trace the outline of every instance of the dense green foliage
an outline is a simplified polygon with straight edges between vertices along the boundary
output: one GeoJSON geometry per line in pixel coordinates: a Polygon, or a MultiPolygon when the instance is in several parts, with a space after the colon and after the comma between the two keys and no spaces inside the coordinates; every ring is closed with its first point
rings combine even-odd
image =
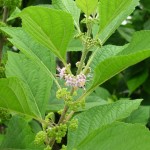
{"type": "Polygon", "coordinates": [[[23,150],[60,150],[96,150],[100,149],[105,150],[149,150],[150,146],[149,117],[149,106],[150,88],[149,83],[150,31],[150,6],[148,0],[108,0],[54,0],[50,1],[33,0],[24,1],[18,0],[0,0],[0,6],[2,10],[0,26],[0,115],[0,149],[23,150]],[[38,6],[32,6],[39,4],[38,6]]]}

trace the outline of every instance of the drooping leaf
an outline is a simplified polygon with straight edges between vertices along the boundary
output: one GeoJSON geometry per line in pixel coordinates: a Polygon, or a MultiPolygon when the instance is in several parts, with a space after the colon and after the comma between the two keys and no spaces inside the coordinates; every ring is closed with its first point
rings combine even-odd
{"type": "Polygon", "coordinates": [[[37,7],[29,7],[25,9],[20,13],[20,17],[22,18],[22,25],[25,30],[35,39],[45,46],[45,47],[49,49],[65,63],[66,58],[66,54],[67,46],[73,34],[73,28],[74,30],[73,24],[73,20],[70,14],[67,13],[63,11],[60,11],[52,9],[45,7],[39,7],[35,6],[37,7]]]}
{"type": "Polygon", "coordinates": [[[129,124],[117,122],[107,126],[106,127],[100,128],[97,130],[96,130],[91,134],[83,141],[77,146],[77,149],[80,150],[89,150],[91,149],[96,150],[100,149],[105,150],[139,150],[143,149],[145,150],[149,150],[150,144],[150,133],[148,129],[145,128],[147,127],[137,124],[129,124]]]}
{"type": "Polygon", "coordinates": [[[103,43],[107,40],[114,31],[118,28],[122,21],[126,19],[132,12],[134,9],[138,4],[139,0],[110,0],[101,0],[99,3],[99,34],[98,32],[101,42],[103,43]]]}
{"type": "Polygon", "coordinates": [[[98,0],[91,0],[93,1],[89,0],[76,0],[76,3],[79,8],[88,16],[93,13],[96,9],[98,5],[98,0]]]}
{"type": "Polygon", "coordinates": [[[67,12],[71,14],[74,20],[74,24],[77,26],[79,26],[80,11],[80,10],[76,5],[76,3],[72,0],[52,0],[52,5],[55,9],[59,9],[67,12]]]}
{"type": "Polygon", "coordinates": [[[127,100],[125,101],[119,101],[115,103],[99,106],[94,107],[76,116],[76,119],[77,117],[79,123],[78,128],[74,131],[69,131],[68,136],[68,149],[70,150],[78,146],[84,139],[88,137],[88,135],[94,131],[95,130],[103,126],[105,126],[112,123],[117,120],[119,120],[125,118],[130,115],[130,113],[136,109],[137,109],[140,104],[141,100],[131,101],[127,101],[127,100]]]}
{"type": "Polygon", "coordinates": [[[4,138],[0,147],[1,150],[19,150],[43,150],[42,146],[37,146],[34,144],[35,134],[36,133],[33,133],[27,121],[22,118],[17,116],[14,116],[10,121],[8,127],[7,132],[4,138]]]}
{"type": "Polygon", "coordinates": [[[43,117],[45,116],[46,108],[47,105],[49,100],[52,83],[52,80],[49,75],[44,73],[42,69],[40,69],[40,67],[31,60],[26,57],[26,56],[22,54],[18,54],[10,52],[8,52],[8,61],[6,67],[6,76],[9,77],[13,77],[13,76],[17,77],[25,83],[24,86],[26,86],[27,91],[32,95],[32,101],[34,101],[43,117]]]}
{"type": "Polygon", "coordinates": [[[16,78],[8,78],[6,79],[0,79],[0,107],[7,109],[11,111],[19,113],[30,116],[33,118],[37,118],[35,117],[41,118],[41,116],[40,112],[38,108],[32,99],[31,95],[28,93],[26,88],[24,87],[22,82],[16,78]]]}
{"type": "Polygon", "coordinates": [[[94,78],[93,83],[91,87],[87,92],[87,93],[94,90],[97,86],[103,83],[115,75],[128,67],[137,63],[149,57],[150,55],[150,32],[148,31],[142,31],[135,33],[131,42],[129,45],[125,45],[125,47],[120,47],[112,46],[110,49],[110,51],[107,51],[103,53],[100,52],[96,54],[96,56],[93,61],[93,68],[95,68],[94,73],[94,78]],[[115,51],[116,48],[116,53],[115,51]],[[107,54],[105,53],[108,52],[107,54]]]}

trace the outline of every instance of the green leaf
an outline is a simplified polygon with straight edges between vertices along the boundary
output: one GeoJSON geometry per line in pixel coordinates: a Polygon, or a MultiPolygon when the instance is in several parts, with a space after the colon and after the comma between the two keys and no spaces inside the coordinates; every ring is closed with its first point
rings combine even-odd
{"type": "Polygon", "coordinates": [[[117,120],[119,120],[125,118],[130,115],[130,113],[136,109],[137,109],[140,104],[141,100],[131,101],[127,101],[129,100],[123,101],[124,100],[120,101],[110,104],[99,106],[94,107],[76,116],[76,119],[77,117],[79,123],[78,128],[74,131],[69,131],[68,136],[68,149],[71,150],[81,143],[86,137],[95,130],[103,126],[105,126],[112,123],[117,120]]]}
{"type": "MultiPolygon", "coordinates": [[[[30,36],[21,28],[10,28],[6,27],[1,29],[8,34],[13,38],[8,40],[15,46],[23,53],[27,56],[26,57],[30,59],[42,69],[45,74],[48,74],[51,79],[55,80],[55,78],[53,74],[56,71],[55,58],[49,50],[36,41],[30,36]]],[[[58,84],[57,86],[59,86],[58,84]]]]}
{"type": "Polygon", "coordinates": [[[20,13],[20,17],[22,18],[22,23],[23,27],[31,36],[42,44],[49,49],[65,63],[66,58],[66,54],[67,46],[69,42],[73,35],[73,29],[74,29],[73,25],[73,21],[71,15],[65,12],[52,9],[45,7],[41,7],[35,6],[37,7],[29,7],[25,9],[20,13]]]}
{"type": "Polygon", "coordinates": [[[104,53],[100,52],[96,53],[96,56],[93,61],[92,68],[95,68],[94,73],[94,79],[91,88],[86,92],[89,93],[95,89],[95,88],[109,79],[120,72],[128,67],[133,65],[149,57],[150,55],[150,31],[141,31],[136,33],[135,33],[131,42],[129,45],[125,45],[124,47],[120,47],[112,46],[108,52],[107,50],[107,46],[104,53]],[[116,53],[115,51],[116,48],[116,53]]]}
{"type": "Polygon", "coordinates": [[[111,95],[108,90],[102,87],[100,87],[96,88],[96,90],[90,95],[96,96],[102,99],[107,100],[109,100],[107,99],[111,97],[111,95]]]}
{"type": "Polygon", "coordinates": [[[41,115],[39,111],[37,106],[36,105],[32,100],[28,93],[26,88],[24,88],[23,83],[19,80],[16,78],[9,78],[5,79],[0,79],[0,107],[7,109],[14,112],[20,113],[26,115],[27,115],[33,118],[40,117],[41,119],[41,115]]]}
{"type": "Polygon", "coordinates": [[[101,42],[104,43],[110,36],[119,26],[123,20],[124,20],[131,14],[135,7],[136,6],[138,5],[139,0],[101,0],[99,4],[99,21],[100,19],[99,26],[99,32],[98,32],[101,42]]]}
{"type": "Polygon", "coordinates": [[[7,132],[0,147],[1,150],[18,150],[42,150],[44,149],[40,146],[36,146],[34,143],[35,135],[35,133],[33,133],[27,121],[22,118],[17,116],[14,116],[10,121],[8,127],[7,132]]]}
{"type": "Polygon", "coordinates": [[[17,6],[15,9],[7,20],[8,21],[12,20],[18,17],[18,15],[21,11],[17,6]]]}
{"type": "Polygon", "coordinates": [[[83,46],[80,40],[78,39],[72,39],[69,44],[67,50],[68,51],[82,51],[83,50],[83,46]]]}
{"type": "Polygon", "coordinates": [[[140,123],[144,125],[146,125],[148,123],[150,116],[150,107],[148,106],[140,106],[138,109],[133,112],[132,112],[130,116],[124,120],[126,123],[140,123]]]}
{"type": "Polygon", "coordinates": [[[98,5],[98,0],[91,0],[93,1],[89,0],[76,0],[76,3],[79,8],[88,16],[93,13],[96,9],[98,5]]]}
{"type": "Polygon", "coordinates": [[[78,26],[79,26],[80,11],[80,10],[76,5],[76,3],[72,0],[52,0],[52,5],[55,9],[59,9],[67,12],[71,14],[73,18],[74,22],[75,25],[78,26]]]}
{"type": "Polygon", "coordinates": [[[123,26],[121,27],[120,27],[117,29],[120,34],[123,38],[129,42],[131,41],[133,33],[135,32],[135,29],[123,26]]]}
{"type": "Polygon", "coordinates": [[[130,94],[134,91],[141,85],[145,82],[148,77],[149,73],[148,75],[148,70],[145,70],[145,71],[134,77],[128,80],[127,83],[128,89],[130,90],[130,94]]]}
{"type": "Polygon", "coordinates": [[[6,76],[9,77],[13,77],[13,76],[17,77],[25,83],[24,86],[27,90],[29,94],[30,93],[32,101],[36,104],[43,118],[45,116],[46,108],[47,105],[49,100],[51,87],[52,85],[52,81],[49,75],[44,73],[42,69],[40,69],[40,67],[31,60],[26,57],[25,55],[16,53],[8,52],[8,61],[6,67],[6,76]]]}
{"type": "Polygon", "coordinates": [[[100,128],[97,130],[96,130],[91,134],[83,141],[76,147],[79,150],[88,150],[92,149],[97,150],[120,150],[149,150],[150,146],[150,133],[148,129],[145,128],[147,127],[137,124],[128,124],[117,122],[107,126],[106,127],[100,128]]]}
{"type": "Polygon", "coordinates": [[[38,58],[50,71],[55,72],[55,59],[54,55],[50,52],[48,48],[45,47],[38,42],[27,33],[24,29],[19,27],[17,28],[7,27],[3,27],[5,28],[1,28],[1,29],[13,38],[9,40],[19,49],[19,50],[25,54],[31,55],[33,58],[33,56],[38,58]]]}

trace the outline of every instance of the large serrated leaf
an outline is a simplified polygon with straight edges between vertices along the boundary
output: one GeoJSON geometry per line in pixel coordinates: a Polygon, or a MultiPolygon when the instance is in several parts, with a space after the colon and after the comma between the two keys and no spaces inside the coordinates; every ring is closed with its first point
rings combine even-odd
{"type": "Polygon", "coordinates": [[[7,109],[10,111],[16,112],[19,113],[30,116],[30,117],[34,118],[39,117],[37,118],[41,118],[41,114],[36,104],[32,101],[32,97],[29,94],[26,88],[24,87],[22,82],[16,78],[9,78],[5,79],[0,79],[0,107],[7,109]]]}
{"type": "Polygon", "coordinates": [[[118,47],[114,46],[110,47],[110,51],[107,51],[104,46],[104,49],[109,53],[102,53],[100,52],[98,53],[93,61],[93,68],[95,68],[94,73],[94,78],[93,83],[91,87],[87,93],[94,90],[97,86],[103,83],[115,75],[128,67],[137,63],[149,57],[150,55],[150,31],[142,31],[135,33],[132,40],[130,44],[122,48],[123,47],[118,47]],[[116,48],[116,53],[115,51],[116,48]],[[113,53],[114,51],[114,55],[113,53]]]}
{"type": "Polygon", "coordinates": [[[25,84],[23,85],[26,86],[27,91],[31,94],[32,101],[36,104],[40,112],[43,117],[45,116],[46,108],[47,104],[48,106],[48,101],[50,96],[50,92],[52,84],[52,81],[50,77],[41,70],[39,66],[36,65],[33,61],[28,59],[25,55],[21,54],[11,53],[13,52],[8,52],[8,61],[6,67],[6,75],[7,77],[11,77],[15,76],[22,80],[25,84]]]}
{"type": "Polygon", "coordinates": [[[139,150],[149,150],[150,146],[150,133],[148,129],[146,129],[146,127],[139,124],[129,124],[117,122],[100,129],[96,130],[91,134],[79,145],[77,147],[78,150],[92,150],[90,149],[97,150],[139,150]]]}
{"type": "Polygon", "coordinates": [[[20,16],[22,19],[23,28],[35,39],[48,48],[57,56],[58,56],[60,60],[61,60],[65,63],[66,58],[66,54],[67,46],[69,42],[73,35],[73,28],[74,30],[73,24],[73,20],[70,14],[67,13],[63,11],[60,11],[52,9],[45,7],[29,7],[25,9],[20,13],[20,16]]]}
{"type": "Polygon", "coordinates": [[[141,100],[129,101],[125,100],[127,101],[119,101],[115,103],[94,107],[76,116],[76,119],[77,117],[79,123],[78,128],[74,131],[69,131],[68,136],[68,150],[71,150],[81,143],[86,137],[95,130],[99,128],[107,125],[112,123],[117,120],[119,120],[125,118],[129,116],[131,112],[138,108],[138,107],[140,104],[141,100]]]}
{"type": "Polygon", "coordinates": [[[104,43],[117,28],[118,28],[122,21],[126,19],[128,15],[130,15],[134,9],[138,4],[139,0],[100,0],[99,7],[99,21],[100,19],[99,33],[97,33],[101,36],[99,36],[102,43],[104,43]]]}
{"type": "Polygon", "coordinates": [[[52,5],[55,9],[59,9],[67,12],[71,14],[74,20],[74,24],[77,26],[79,26],[80,11],[80,10],[76,5],[76,3],[72,0],[52,0],[52,5]]]}
{"type": "Polygon", "coordinates": [[[88,16],[93,13],[96,9],[98,5],[98,0],[76,0],[76,3],[79,8],[88,16]]]}
{"type": "Polygon", "coordinates": [[[45,47],[41,45],[41,44],[36,41],[30,36],[21,28],[11,28],[5,27],[1,29],[12,37],[12,38],[8,40],[15,46],[23,53],[27,56],[26,57],[30,59],[42,69],[45,74],[49,75],[49,77],[53,80],[55,80],[54,75],[54,74],[56,70],[56,64],[54,55],[45,47]]]}
{"type": "Polygon", "coordinates": [[[37,146],[34,144],[35,134],[36,133],[33,133],[27,121],[21,117],[15,116],[10,120],[9,124],[9,128],[8,126],[7,132],[4,138],[0,147],[1,150],[43,150],[42,146],[37,146]]]}

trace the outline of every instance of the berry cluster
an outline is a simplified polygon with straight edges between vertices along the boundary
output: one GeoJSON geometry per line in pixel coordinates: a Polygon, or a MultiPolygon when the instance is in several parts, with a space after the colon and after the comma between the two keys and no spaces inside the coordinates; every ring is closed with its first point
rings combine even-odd
{"type": "Polygon", "coordinates": [[[73,98],[72,97],[70,94],[71,93],[67,91],[67,88],[61,88],[63,89],[59,89],[56,93],[56,98],[58,99],[62,99],[67,102],[70,101],[72,101],[73,98]]]}
{"type": "Polygon", "coordinates": [[[69,129],[73,131],[77,129],[78,127],[78,119],[72,119],[69,123],[69,129]]]}
{"type": "Polygon", "coordinates": [[[92,46],[97,45],[101,46],[100,41],[96,39],[92,39],[91,37],[86,37],[85,44],[86,46],[87,44],[87,49],[90,49],[92,46]]]}
{"type": "Polygon", "coordinates": [[[84,99],[80,101],[70,101],[66,103],[69,107],[70,110],[77,111],[80,107],[84,108],[85,106],[85,99],[84,99]]]}
{"type": "MultiPolygon", "coordinates": [[[[62,138],[66,135],[67,129],[67,124],[62,124],[62,123],[58,125],[57,126],[54,122],[54,115],[53,113],[49,113],[45,118],[45,121],[42,126],[43,126],[43,131],[39,131],[36,136],[34,141],[36,145],[40,145],[45,144],[43,143],[50,144],[47,142],[54,138],[54,140],[55,138],[57,143],[61,143],[62,138]]],[[[47,146],[44,150],[51,150],[51,147],[47,146]]]]}
{"type": "MultiPolygon", "coordinates": [[[[85,105],[85,99],[84,99],[80,101],[78,101],[78,102],[73,100],[73,96],[76,96],[77,93],[75,91],[72,96],[70,93],[70,92],[67,91],[67,88],[61,88],[63,89],[59,89],[56,93],[56,98],[59,99],[63,99],[65,103],[65,104],[69,106],[70,110],[77,111],[79,107],[83,107],[84,109],[85,105]]],[[[62,112],[62,110],[57,113],[61,114],[62,112]]]]}
{"type": "Polygon", "coordinates": [[[4,123],[4,122],[9,120],[11,117],[10,113],[5,109],[1,108],[0,109],[0,123],[4,123]]]}
{"type": "Polygon", "coordinates": [[[67,125],[65,124],[62,124],[55,126],[51,128],[51,127],[47,129],[47,135],[51,140],[51,138],[55,138],[57,143],[61,143],[62,138],[66,135],[67,127],[67,125]]]}
{"type": "Polygon", "coordinates": [[[41,145],[46,141],[47,137],[47,133],[44,131],[39,131],[36,135],[34,142],[36,145],[41,145]]]}

